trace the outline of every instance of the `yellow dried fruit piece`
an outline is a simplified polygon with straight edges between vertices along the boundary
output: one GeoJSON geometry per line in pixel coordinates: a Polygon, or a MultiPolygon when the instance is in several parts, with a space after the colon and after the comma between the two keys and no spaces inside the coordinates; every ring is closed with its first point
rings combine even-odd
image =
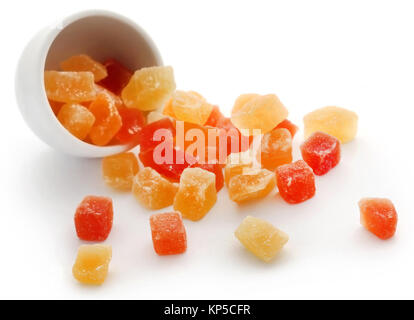
{"type": "Polygon", "coordinates": [[[215,174],[200,168],[188,168],[183,171],[180,180],[179,189],[174,200],[174,210],[180,211],[183,217],[193,221],[197,221],[203,218],[215,204],[217,199],[217,194],[215,184],[215,174]]]}
{"type": "Polygon", "coordinates": [[[234,125],[245,135],[253,135],[264,134],[272,130],[280,123],[287,118],[288,112],[277,96],[273,94],[263,95],[264,96],[258,95],[250,94],[240,96],[236,101],[232,111],[231,120],[234,125]],[[255,129],[260,132],[254,132],[255,129]]]}
{"type": "Polygon", "coordinates": [[[130,108],[136,108],[143,111],[151,111],[162,107],[174,91],[176,86],[172,67],[168,66],[155,67],[143,68],[135,72],[128,84],[122,91],[122,98],[125,105],[130,108]]]}
{"type": "Polygon", "coordinates": [[[245,151],[247,152],[236,153],[232,153],[227,157],[226,164],[224,170],[224,177],[226,186],[229,186],[229,182],[232,177],[242,174],[244,169],[251,168],[253,165],[253,159],[250,155],[249,151],[245,151]]]}
{"type": "Polygon", "coordinates": [[[86,284],[99,285],[103,283],[107,277],[109,264],[112,256],[112,250],[111,246],[97,244],[93,245],[82,245],[79,247],[77,257],[74,265],[72,271],[75,278],[80,282],[86,284]]]}
{"type": "Polygon", "coordinates": [[[254,217],[248,216],[242,222],[234,234],[247,250],[248,250],[260,259],[266,262],[270,262],[283,247],[287,243],[289,238],[287,234],[276,228],[268,222],[254,217]]]}
{"type": "Polygon", "coordinates": [[[113,188],[124,191],[131,191],[132,186],[134,177],[139,171],[139,167],[137,158],[133,152],[127,152],[105,157],[102,161],[102,170],[103,176],[105,183],[113,188]]]}
{"type": "Polygon", "coordinates": [[[140,170],[133,180],[133,184],[132,191],[137,200],[146,208],[154,210],[165,208],[173,204],[175,196],[178,190],[178,183],[173,183],[163,177],[155,170],[149,167],[145,167],[144,169],[140,170]]]}
{"type": "Polygon", "coordinates": [[[254,168],[249,168],[244,170],[244,172],[231,178],[229,183],[228,190],[230,199],[238,203],[242,203],[253,200],[260,199],[265,197],[275,188],[276,182],[275,173],[266,169],[254,168]]]}
{"type": "Polygon", "coordinates": [[[88,71],[93,73],[95,82],[98,82],[108,76],[108,74],[105,66],[97,61],[96,61],[89,56],[84,54],[79,54],[81,55],[76,55],[71,57],[64,61],[60,65],[62,70],[65,71],[76,71],[74,72],[88,71]]]}
{"type": "Polygon", "coordinates": [[[95,117],[87,108],[82,105],[76,104],[66,104],[61,107],[57,116],[57,117],[61,124],[73,135],[79,139],[84,140],[89,133],[95,121],[95,117]]]}
{"type": "MultiPolygon", "coordinates": [[[[172,113],[177,120],[183,121],[191,123],[200,125],[204,125],[207,121],[213,109],[213,105],[209,104],[201,95],[196,92],[192,91],[184,92],[186,91],[176,91],[173,95],[171,104],[172,108],[172,113]]],[[[171,112],[164,109],[164,114],[171,112]]]]}
{"type": "Polygon", "coordinates": [[[337,138],[342,143],[347,143],[354,139],[357,133],[358,121],[358,117],[356,113],[346,109],[334,106],[328,106],[309,113],[304,117],[304,127],[305,139],[315,132],[321,131],[337,138]]]}
{"type": "Polygon", "coordinates": [[[147,116],[147,124],[149,124],[158,121],[167,117],[163,114],[157,111],[151,111],[153,112],[149,112],[147,116]]]}

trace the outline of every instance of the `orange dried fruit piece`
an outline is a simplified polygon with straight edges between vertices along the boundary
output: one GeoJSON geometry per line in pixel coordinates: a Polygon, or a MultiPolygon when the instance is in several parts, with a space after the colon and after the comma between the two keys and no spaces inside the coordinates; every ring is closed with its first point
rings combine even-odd
{"type": "Polygon", "coordinates": [[[130,152],[126,152],[128,153],[123,153],[105,157],[102,161],[102,171],[104,180],[107,185],[113,188],[124,191],[130,191],[132,187],[134,176],[138,173],[139,169],[138,161],[134,153],[130,152]]]}
{"type": "Polygon", "coordinates": [[[57,116],[60,110],[65,103],[59,102],[54,101],[49,99],[48,101],[54,114],[57,116]]]}
{"type": "Polygon", "coordinates": [[[171,97],[166,103],[163,109],[162,114],[169,117],[174,118],[175,118],[175,115],[173,111],[172,104],[173,100],[171,97]]]}
{"type": "Polygon", "coordinates": [[[231,120],[234,125],[245,135],[253,135],[264,134],[270,131],[287,118],[288,112],[284,105],[282,104],[277,96],[273,94],[263,95],[249,94],[247,95],[241,95],[236,101],[232,111],[231,120]]]}
{"type": "Polygon", "coordinates": [[[242,174],[234,176],[230,179],[228,188],[229,196],[231,200],[238,203],[242,203],[253,200],[265,198],[274,188],[276,183],[275,173],[266,169],[254,168],[249,168],[244,170],[242,174]]]}
{"type": "Polygon", "coordinates": [[[135,72],[128,84],[122,91],[122,98],[125,105],[130,108],[136,108],[142,111],[151,111],[159,108],[164,105],[174,91],[175,89],[175,81],[172,67],[168,66],[160,66],[156,67],[143,68],[135,72]]]}
{"type": "Polygon", "coordinates": [[[97,84],[95,85],[96,93],[96,94],[105,93],[109,95],[112,99],[114,102],[116,107],[119,108],[123,107],[123,102],[121,98],[112,92],[101,86],[97,84]]]}
{"type": "Polygon", "coordinates": [[[247,152],[236,153],[232,153],[227,157],[226,164],[224,170],[224,177],[226,186],[229,186],[230,179],[235,176],[238,175],[242,174],[244,169],[251,168],[253,165],[253,160],[251,156],[250,155],[249,151],[245,151],[247,152]]]}
{"type": "Polygon", "coordinates": [[[122,126],[122,120],[113,100],[107,93],[103,92],[97,95],[96,99],[90,104],[89,109],[94,115],[96,120],[90,132],[89,136],[92,143],[96,145],[101,146],[107,145],[118,132],[122,126]]]}
{"type": "Polygon", "coordinates": [[[80,282],[86,284],[95,285],[99,285],[103,283],[107,277],[109,266],[110,261],[112,257],[112,250],[111,246],[105,245],[96,244],[92,245],[81,245],[78,250],[77,257],[72,269],[73,276],[80,282]]]}
{"type": "Polygon", "coordinates": [[[44,71],[44,79],[46,94],[49,99],[54,101],[67,103],[74,102],[83,102],[95,100],[96,94],[94,80],[94,75],[90,72],[68,72],[48,71],[44,71]]]}
{"type": "Polygon", "coordinates": [[[289,239],[288,235],[282,231],[276,228],[268,222],[251,216],[247,216],[236,230],[235,235],[245,248],[257,257],[265,262],[270,262],[280,251],[288,241],[289,239]]]}
{"type": "Polygon", "coordinates": [[[85,54],[76,55],[71,57],[64,61],[60,65],[62,70],[65,71],[81,72],[88,71],[93,73],[95,82],[101,81],[102,79],[106,78],[108,74],[105,66],[102,64],[96,61],[89,56],[85,54]]]}
{"type": "Polygon", "coordinates": [[[217,195],[215,183],[215,174],[200,168],[188,168],[183,171],[180,180],[179,189],[174,200],[174,210],[180,211],[184,219],[185,218],[193,221],[197,221],[203,218],[215,204],[217,199],[217,195]]]}
{"type": "Polygon", "coordinates": [[[267,133],[263,136],[261,141],[260,152],[257,153],[257,159],[261,164],[265,168],[269,170],[275,170],[278,166],[292,162],[292,138],[291,134],[288,129],[281,128],[281,129],[276,128],[271,131],[267,133]]]}
{"type": "Polygon", "coordinates": [[[90,132],[93,125],[95,121],[95,116],[85,107],[81,105],[77,104],[73,104],[69,103],[62,106],[57,116],[57,117],[60,122],[69,132],[80,140],[84,140],[90,132]]]}
{"type": "Polygon", "coordinates": [[[140,170],[133,180],[133,184],[132,191],[137,200],[146,208],[154,210],[165,208],[173,204],[174,198],[178,190],[178,183],[173,183],[163,177],[155,170],[149,167],[145,167],[144,169],[140,170]]]}
{"type": "Polygon", "coordinates": [[[178,120],[200,125],[204,125],[207,121],[213,109],[213,105],[209,104],[201,95],[196,92],[192,91],[184,92],[186,91],[177,91],[173,94],[171,103],[172,107],[172,112],[175,118],[178,120]]]}

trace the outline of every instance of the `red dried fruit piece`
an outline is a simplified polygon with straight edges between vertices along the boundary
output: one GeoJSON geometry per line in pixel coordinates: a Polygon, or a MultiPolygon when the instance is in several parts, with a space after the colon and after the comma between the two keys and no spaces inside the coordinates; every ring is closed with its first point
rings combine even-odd
{"type": "Polygon", "coordinates": [[[106,78],[100,81],[99,84],[117,95],[120,95],[123,89],[129,82],[133,74],[133,73],[118,61],[114,59],[109,59],[103,63],[106,68],[108,74],[106,78]]]}
{"type": "Polygon", "coordinates": [[[292,138],[292,140],[299,129],[300,128],[287,119],[286,119],[283,121],[275,127],[279,129],[282,128],[288,129],[291,134],[292,138]]]}
{"type": "Polygon", "coordinates": [[[218,124],[220,120],[224,118],[224,117],[220,111],[218,106],[214,106],[207,121],[206,120],[205,126],[208,126],[217,127],[218,124]]]}
{"type": "Polygon", "coordinates": [[[364,198],[359,201],[361,224],[369,231],[381,239],[385,240],[391,238],[395,233],[397,225],[398,217],[396,210],[393,204],[389,199],[379,198],[364,198]]]}
{"type": "Polygon", "coordinates": [[[121,129],[117,132],[116,139],[122,144],[138,144],[140,140],[140,135],[141,131],[145,124],[145,116],[141,111],[137,109],[132,109],[123,107],[118,109],[120,115],[122,120],[122,125],[121,129]]]}
{"type": "Polygon", "coordinates": [[[293,204],[300,203],[313,197],[315,193],[315,182],[314,175],[311,168],[302,160],[300,160],[293,163],[280,166],[276,169],[276,174],[277,184],[281,197],[287,202],[293,204]]]}
{"type": "Polygon", "coordinates": [[[170,118],[165,118],[158,121],[148,124],[142,128],[141,133],[140,144],[140,148],[141,152],[146,151],[150,149],[153,149],[159,144],[167,138],[168,140],[172,140],[175,135],[175,128],[173,123],[170,118]],[[155,140],[153,135],[158,132],[161,138],[161,141],[155,140]],[[157,131],[161,129],[163,131],[157,131]]]}
{"type": "Polygon", "coordinates": [[[154,214],[150,218],[150,224],[154,250],[159,255],[171,255],[184,253],[186,251],[187,245],[186,231],[180,214],[175,212],[171,213],[154,214]]]}
{"type": "Polygon", "coordinates": [[[197,163],[192,166],[193,167],[197,167],[213,173],[216,175],[216,181],[215,179],[216,185],[216,191],[218,192],[222,189],[224,185],[224,181],[223,170],[221,165],[217,163],[212,164],[206,163],[197,163]]]}
{"type": "Polygon", "coordinates": [[[86,196],[77,208],[74,219],[76,231],[79,238],[86,241],[104,241],[108,236],[111,230],[113,221],[113,208],[112,201],[109,197],[90,196],[86,196]]]}
{"type": "Polygon", "coordinates": [[[314,132],[300,147],[303,159],[313,170],[315,174],[320,176],[325,174],[333,168],[339,163],[341,156],[341,152],[340,141],[334,137],[325,133],[321,132],[314,132]]]}

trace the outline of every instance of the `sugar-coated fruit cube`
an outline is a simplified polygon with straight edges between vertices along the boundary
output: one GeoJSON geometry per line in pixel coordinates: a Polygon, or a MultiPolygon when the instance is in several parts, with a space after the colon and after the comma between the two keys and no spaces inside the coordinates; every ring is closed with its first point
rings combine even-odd
{"type": "Polygon", "coordinates": [[[299,160],[293,163],[280,166],[276,169],[276,180],[280,195],[287,202],[293,204],[300,203],[313,197],[315,193],[315,179],[311,168],[302,160],[299,160]]]}
{"type": "Polygon", "coordinates": [[[304,128],[305,138],[308,138],[313,132],[321,131],[331,135],[339,139],[341,143],[347,143],[355,138],[357,130],[358,117],[356,113],[343,108],[332,106],[328,106],[309,113],[304,117],[304,128]]]}
{"type": "Polygon", "coordinates": [[[103,64],[106,68],[108,76],[99,82],[99,84],[112,92],[117,95],[120,95],[125,86],[128,84],[133,74],[133,73],[118,61],[114,59],[107,59],[103,64]]]}
{"type": "Polygon", "coordinates": [[[134,176],[136,175],[139,169],[138,161],[134,153],[130,152],[126,152],[128,153],[123,153],[105,157],[102,161],[102,171],[104,180],[107,185],[113,188],[124,191],[131,191],[134,176]]]}
{"type": "Polygon", "coordinates": [[[250,168],[253,166],[253,160],[249,153],[250,152],[243,152],[239,153],[231,153],[227,158],[226,164],[224,170],[224,177],[226,186],[229,186],[230,179],[235,176],[238,175],[242,174],[245,169],[250,168]]]}
{"type": "Polygon", "coordinates": [[[92,101],[96,96],[94,77],[91,72],[67,72],[49,71],[45,71],[44,76],[45,88],[48,99],[59,102],[69,103],[72,102],[79,102],[92,101]]]}
{"type": "Polygon", "coordinates": [[[180,211],[184,219],[185,218],[194,221],[198,221],[204,217],[216,203],[217,195],[215,184],[215,174],[200,168],[187,168],[182,173],[180,181],[179,189],[174,200],[174,210],[180,211]]]}
{"type": "Polygon", "coordinates": [[[196,163],[191,167],[197,167],[210,172],[214,173],[216,177],[216,191],[218,192],[223,188],[224,184],[224,179],[222,166],[218,163],[196,163]]]}
{"type": "Polygon", "coordinates": [[[68,71],[77,72],[88,71],[93,73],[95,82],[98,82],[108,76],[107,72],[106,67],[99,62],[96,61],[89,56],[84,54],[79,54],[81,55],[76,55],[71,57],[64,61],[60,64],[62,71],[68,71]]]}
{"type": "Polygon", "coordinates": [[[239,241],[243,244],[243,246],[258,258],[266,262],[270,262],[284,246],[288,242],[289,238],[287,234],[276,228],[268,222],[261,219],[250,216],[247,216],[236,230],[235,235],[239,241]]]}
{"type": "Polygon", "coordinates": [[[174,198],[178,190],[178,183],[173,183],[161,176],[158,172],[151,168],[147,167],[139,171],[133,181],[133,185],[132,190],[135,197],[145,208],[153,210],[161,209],[169,206],[173,204],[174,198]]]}
{"type": "Polygon", "coordinates": [[[266,169],[254,168],[248,168],[243,171],[243,173],[235,176],[230,179],[228,189],[230,199],[238,203],[243,203],[248,201],[260,199],[266,197],[274,188],[276,184],[275,173],[266,169]]]}
{"type": "Polygon", "coordinates": [[[97,94],[101,93],[103,92],[107,94],[111,97],[114,102],[116,107],[119,108],[123,107],[123,102],[121,98],[120,97],[104,87],[97,84],[95,85],[96,93],[97,94]]]}
{"type": "Polygon", "coordinates": [[[145,116],[140,110],[123,107],[117,109],[122,120],[122,126],[116,135],[116,139],[122,144],[135,144],[140,143],[141,131],[145,124],[145,116]]]}
{"type": "Polygon", "coordinates": [[[84,284],[95,285],[101,285],[105,280],[108,274],[109,264],[112,257],[112,250],[111,246],[105,245],[95,244],[93,245],[81,245],[78,250],[77,257],[72,269],[72,272],[75,279],[84,284]]]}
{"type": "Polygon", "coordinates": [[[284,120],[275,127],[279,129],[282,128],[288,129],[291,134],[292,138],[293,139],[299,129],[299,127],[297,126],[289,120],[287,119],[284,120]]]}
{"type": "Polygon", "coordinates": [[[321,132],[314,132],[300,147],[303,160],[312,168],[314,173],[319,176],[325,174],[333,168],[339,163],[341,156],[341,152],[340,141],[334,137],[325,133],[321,132]]]}
{"type": "Polygon", "coordinates": [[[93,196],[86,196],[76,209],[74,218],[75,226],[78,237],[82,240],[89,241],[104,241],[108,236],[112,228],[113,218],[113,208],[112,199],[107,197],[93,196]]]}
{"type": "Polygon", "coordinates": [[[175,89],[175,84],[173,70],[171,66],[159,66],[155,67],[143,68],[135,72],[128,84],[122,91],[122,98],[126,106],[130,108],[136,108],[145,111],[149,111],[157,109],[164,105],[164,103],[168,100],[175,89]]]}
{"type": "Polygon", "coordinates": [[[278,166],[292,162],[292,138],[291,134],[288,129],[282,128],[276,128],[262,136],[260,150],[257,154],[258,161],[260,162],[263,167],[269,170],[275,170],[278,166]]]}
{"type": "Polygon", "coordinates": [[[205,98],[199,94],[193,91],[176,91],[172,96],[172,111],[174,115],[175,119],[191,123],[200,125],[204,125],[208,119],[211,113],[213,106],[207,102],[205,98]]]}
{"type": "Polygon", "coordinates": [[[385,240],[391,238],[395,233],[397,225],[398,217],[396,210],[393,204],[389,199],[381,198],[364,198],[359,201],[360,215],[360,220],[362,225],[369,231],[375,235],[379,238],[385,240]]]}
{"type": "Polygon", "coordinates": [[[117,109],[113,100],[108,94],[102,92],[97,95],[95,100],[90,104],[89,109],[95,116],[95,122],[90,132],[89,136],[92,143],[99,146],[103,146],[108,144],[114,137],[118,132],[122,126],[122,120],[117,109]]]}
{"type": "Polygon", "coordinates": [[[95,116],[85,107],[79,104],[74,104],[70,103],[62,106],[57,116],[58,119],[63,126],[73,135],[79,139],[84,140],[90,132],[92,127],[95,122],[95,116]]]}
{"type": "Polygon", "coordinates": [[[185,227],[182,220],[181,214],[174,212],[170,213],[153,214],[150,218],[150,224],[154,250],[159,255],[168,255],[181,254],[185,252],[187,247],[187,240],[185,227]]]}
{"type": "Polygon", "coordinates": [[[174,118],[175,118],[175,113],[174,115],[172,104],[173,100],[172,96],[165,104],[163,108],[162,114],[169,117],[174,118]]]}
{"type": "Polygon", "coordinates": [[[157,145],[166,140],[172,140],[176,133],[174,123],[169,118],[166,118],[150,123],[149,123],[142,128],[140,135],[140,151],[146,151],[150,149],[154,149],[157,145]],[[159,137],[156,137],[158,133],[159,137]]]}
{"type": "MultiPolygon", "coordinates": [[[[240,130],[244,129],[248,135],[264,134],[270,131],[274,128],[286,118],[288,114],[287,110],[276,95],[272,94],[260,96],[261,95],[250,94],[252,95],[241,95],[236,101],[232,111],[231,120],[234,125],[240,130]],[[261,131],[256,133],[254,129],[261,131]]],[[[245,134],[243,130],[241,134],[245,134]]]]}
{"type": "Polygon", "coordinates": [[[225,117],[223,115],[220,111],[218,106],[213,106],[213,108],[211,112],[209,117],[204,125],[206,126],[217,127],[218,124],[221,119],[225,117]]]}
{"type": "Polygon", "coordinates": [[[147,118],[146,120],[147,124],[149,124],[163,119],[167,117],[167,116],[158,111],[152,111],[147,114],[147,118]]]}

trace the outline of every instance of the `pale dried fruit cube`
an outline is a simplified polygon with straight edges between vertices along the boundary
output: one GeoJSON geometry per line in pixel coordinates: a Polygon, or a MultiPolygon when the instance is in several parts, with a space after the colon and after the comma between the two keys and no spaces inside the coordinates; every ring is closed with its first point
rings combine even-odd
{"type": "Polygon", "coordinates": [[[263,198],[267,196],[275,187],[276,183],[275,173],[266,169],[254,168],[246,168],[242,174],[234,176],[230,180],[228,188],[229,196],[231,200],[240,203],[263,198]]]}
{"type": "Polygon", "coordinates": [[[174,198],[178,190],[178,184],[169,181],[163,177],[156,171],[149,167],[147,167],[138,172],[133,181],[132,191],[138,201],[146,208],[154,210],[165,208],[173,204],[174,198]]]}
{"type": "Polygon", "coordinates": [[[227,157],[226,164],[224,170],[224,177],[226,186],[230,185],[229,184],[230,179],[235,176],[238,175],[242,174],[244,169],[253,167],[253,160],[251,156],[250,155],[249,151],[245,151],[247,152],[236,153],[232,153],[227,157]]]}
{"type": "Polygon", "coordinates": [[[96,61],[89,56],[84,54],[79,54],[81,55],[76,55],[71,57],[64,61],[60,64],[62,71],[73,71],[77,72],[88,71],[93,73],[95,82],[97,82],[107,77],[108,74],[105,66],[97,61],[96,61]]]}
{"type": "Polygon", "coordinates": [[[248,216],[242,222],[236,231],[235,234],[238,239],[245,247],[248,250],[260,259],[266,262],[270,262],[283,247],[287,242],[289,238],[287,234],[276,228],[268,222],[254,217],[248,216]]]}
{"type": "Polygon", "coordinates": [[[187,92],[181,91],[176,91],[173,95],[171,104],[174,117],[178,120],[200,125],[204,125],[208,119],[214,107],[206,101],[204,97],[197,93],[192,91],[187,92]]]}
{"type": "Polygon", "coordinates": [[[324,132],[335,137],[340,140],[341,143],[347,143],[354,139],[357,133],[358,117],[356,113],[343,108],[341,108],[334,106],[328,106],[309,113],[304,117],[304,125],[305,139],[315,132],[319,131],[324,132]]]}
{"type": "Polygon", "coordinates": [[[156,111],[151,111],[153,112],[149,112],[147,116],[147,124],[153,123],[163,119],[167,117],[168,116],[166,116],[160,112],[156,111]]]}
{"type": "Polygon", "coordinates": [[[175,81],[172,67],[168,66],[155,67],[143,68],[135,72],[128,84],[122,91],[122,98],[126,106],[130,108],[136,108],[143,111],[149,111],[157,109],[163,106],[167,100],[168,100],[175,89],[175,81]]]}
{"type": "Polygon", "coordinates": [[[132,186],[134,177],[139,170],[138,160],[134,153],[128,152],[105,157],[102,161],[102,171],[104,180],[106,184],[115,189],[126,191],[131,191],[132,186]]]}
{"type": "Polygon", "coordinates": [[[79,139],[84,140],[90,132],[93,125],[95,121],[95,116],[85,107],[81,105],[77,104],[64,104],[61,108],[57,116],[58,119],[63,126],[73,135],[79,139]]]}
{"type": "Polygon", "coordinates": [[[217,198],[217,194],[215,184],[215,174],[200,168],[188,168],[183,171],[180,180],[179,189],[174,200],[174,209],[181,212],[183,217],[190,220],[197,221],[203,218],[215,204],[217,198]]]}

